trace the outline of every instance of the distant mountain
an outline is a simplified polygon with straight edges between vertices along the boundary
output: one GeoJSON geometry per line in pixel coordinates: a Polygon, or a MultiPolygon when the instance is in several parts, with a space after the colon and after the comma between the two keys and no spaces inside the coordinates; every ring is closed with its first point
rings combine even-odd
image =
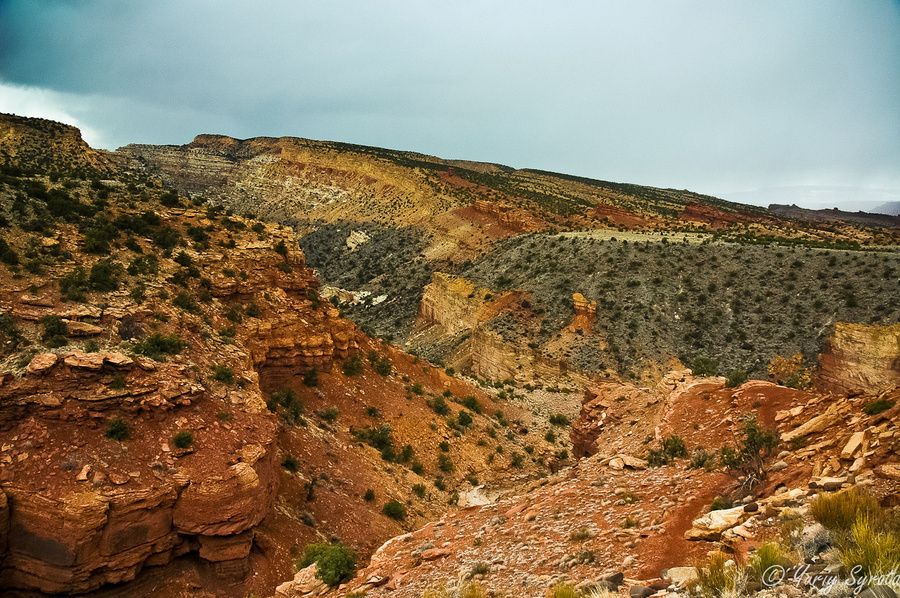
{"type": "Polygon", "coordinates": [[[872,212],[880,214],[886,214],[896,216],[900,215],[900,201],[893,202],[888,202],[876,207],[872,209],[872,212]]]}
{"type": "Polygon", "coordinates": [[[770,204],[767,209],[772,213],[782,217],[799,219],[814,222],[846,222],[864,226],[895,227],[900,227],[900,216],[896,216],[879,213],[873,213],[860,211],[856,212],[847,212],[836,208],[817,210],[806,209],[795,205],[770,204]]]}

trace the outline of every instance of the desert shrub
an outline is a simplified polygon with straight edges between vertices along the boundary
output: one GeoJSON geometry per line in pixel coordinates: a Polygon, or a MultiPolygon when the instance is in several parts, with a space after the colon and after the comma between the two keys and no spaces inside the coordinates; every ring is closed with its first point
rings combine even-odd
{"type": "Polygon", "coordinates": [[[467,427],[472,424],[473,420],[471,416],[468,411],[463,410],[459,412],[457,420],[459,426],[463,427],[467,427]]]}
{"type": "Polygon", "coordinates": [[[24,338],[14,318],[8,314],[0,314],[0,341],[9,346],[10,349],[15,350],[22,342],[24,338]]]}
{"type": "Polygon", "coordinates": [[[715,358],[701,357],[694,358],[691,368],[695,376],[713,376],[717,375],[719,365],[719,361],[715,358]]]}
{"type": "Polygon", "coordinates": [[[860,572],[866,576],[896,574],[898,563],[900,563],[900,528],[886,528],[882,512],[866,515],[859,514],[851,527],[851,541],[840,547],[841,561],[848,570],[860,572]]]}
{"type": "Polygon", "coordinates": [[[85,301],[85,294],[88,290],[88,275],[86,270],[79,266],[67,274],[59,280],[59,286],[61,295],[64,300],[77,301],[85,301]]]}
{"type": "Polygon", "coordinates": [[[137,256],[128,266],[126,270],[128,274],[132,276],[151,275],[155,275],[159,270],[159,262],[157,257],[153,254],[137,256]]]}
{"type": "Polygon", "coordinates": [[[175,355],[180,353],[184,348],[184,343],[176,334],[166,335],[158,333],[154,333],[134,345],[134,351],[157,361],[163,360],[165,355],[175,355]]]}
{"type": "Polygon", "coordinates": [[[450,413],[450,409],[445,400],[442,396],[436,396],[431,402],[431,407],[433,411],[439,415],[444,416],[448,415],[450,413]]]}
{"type": "Polygon", "coordinates": [[[422,395],[424,391],[422,385],[418,383],[414,383],[410,388],[410,391],[414,394],[418,395],[422,395]]]}
{"type": "Polygon", "coordinates": [[[748,485],[752,486],[762,481],[766,477],[765,461],[777,444],[777,436],[774,432],[761,426],[754,415],[749,415],[742,427],[742,439],[737,449],[729,447],[722,447],[720,454],[721,463],[731,471],[745,474],[748,485]]]}
{"type": "Polygon", "coordinates": [[[392,430],[390,424],[384,424],[379,428],[357,429],[352,431],[355,438],[360,441],[368,444],[374,448],[382,452],[383,456],[386,449],[392,449],[393,445],[392,430]]]}
{"type": "Polygon", "coordinates": [[[172,301],[173,305],[189,313],[199,313],[200,309],[199,305],[189,293],[184,291],[178,293],[172,301]]]}
{"type": "Polygon", "coordinates": [[[406,515],[406,507],[401,503],[391,498],[384,506],[382,510],[383,514],[391,518],[399,521],[405,519],[406,515]]]}
{"type": "Polygon", "coordinates": [[[472,396],[468,396],[463,399],[462,404],[468,409],[478,414],[482,414],[482,408],[480,403],[476,397],[472,396]]]}
{"type": "Polygon", "coordinates": [[[413,484],[412,489],[413,493],[420,498],[424,498],[425,494],[425,486],[422,484],[413,484]]]}
{"type": "Polygon", "coordinates": [[[339,415],[339,409],[336,407],[331,407],[318,412],[319,415],[324,421],[331,422],[335,421],[339,415]]]}
{"type": "Polygon", "coordinates": [[[692,454],[691,461],[689,467],[693,469],[704,469],[708,471],[712,470],[715,466],[716,460],[716,454],[701,447],[697,447],[692,454]]]}
{"type": "Polygon", "coordinates": [[[128,439],[130,435],[130,427],[127,422],[118,417],[116,417],[107,421],[105,427],[105,436],[108,438],[119,441],[123,441],[128,439]]]}
{"type": "Polygon", "coordinates": [[[261,310],[257,303],[251,303],[246,307],[245,312],[247,316],[255,318],[259,317],[261,310]]]}
{"type": "Polygon", "coordinates": [[[305,386],[310,387],[316,387],[318,384],[318,370],[315,366],[309,370],[303,375],[303,382],[305,386]]]}
{"type": "Polygon", "coordinates": [[[730,371],[727,377],[726,382],[726,387],[731,388],[740,386],[746,382],[748,378],[746,370],[741,369],[735,369],[730,371]]]}
{"type": "Polygon", "coordinates": [[[868,403],[864,406],[863,410],[866,415],[872,416],[883,412],[893,407],[896,401],[889,399],[879,399],[868,403]]]}
{"type": "Polygon", "coordinates": [[[650,449],[647,460],[649,465],[653,467],[660,467],[669,464],[673,459],[688,456],[687,450],[683,440],[680,436],[672,435],[663,439],[659,448],[650,449]]]}
{"type": "Polygon", "coordinates": [[[213,367],[213,374],[212,379],[215,381],[224,383],[229,385],[234,383],[234,373],[231,367],[223,364],[218,364],[213,367]]]}
{"type": "Polygon", "coordinates": [[[808,369],[803,366],[803,354],[799,352],[789,358],[785,358],[777,355],[769,364],[767,369],[769,377],[774,382],[803,390],[808,390],[811,386],[811,375],[808,369]]]}
{"type": "Polygon", "coordinates": [[[295,564],[298,569],[302,569],[314,563],[317,565],[316,577],[328,585],[336,586],[351,576],[355,568],[357,556],[351,549],[339,543],[330,544],[322,543],[315,543],[306,546],[302,557],[295,564]]]}
{"type": "Polygon", "coordinates": [[[726,554],[718,550],[712,554],[709,560],[705,565],[697,567],[697,579],[696,586],[700,595],[710,598],[731,594],[736,588],[740,575],[737,567],[732,564],[726,564],[731,558],[726,554]]]}
{"type": "Polygon", "coordinates": [[[551,598],[582,598],[581,593],[577,591],[573,585],[562,582],[558,582],[547,595],[551,598]]]}
{"type": "Polygon", "coordinates": [[[784,567],[786,556],[780,545],[776,542],[769,541],[760,545],[750,558],[750,569],[755,580],[759,581],[763,581],[765,572],[771,568],[777,566],[784,567]]]}
{"type": "Polygon", "coordinates": [[[872,495],[858,487],[855,487],[846,491],[834,493],[821,493],[811,503],[810,512],[815,520],[829,530],[846,533],[850,531],[854,523],[858,517],[867,518],[879,512],[880,508],[877,500],[872,495]]]}
{"type": "Polygon", "coordinates": [[[126,388],[126,381],[121,373],[117,372],[113,377],[112,381],[110,383],[110,388],[117,390],[121,390],[126,388]]]}
{"type": "Polygon", "coordinates": [[[368,502],[374,501],[375,497],[375,493],[373,489],[367,489],[364,495],[364,500],[368,502]]]}
{"type": "Polygon", "coordinates": [[[553,425],[560,426],[566,426],[570,424],[569,418],[563,414],[554,414],[549,417],[549,423],[553,425]]]}
{"type": "Polygon", "coordinates": [[[392,368],[392,364],[389,358],[385,357],[382,357],[374,362],[373,368],[375,372],[382,376],[387,376],[391,374],[392,368]]]}
{"type": "MultiPolygon", "coordinates": [[[[523,455],[517,452],[514,452],[511,457],[511,466],[515,468],[521,468],[523,465],[524,459],[523,455]]],[[[561,460],[565,460],[568,456],[567,450],[565,455],[561,457],[561,460]]]]}
{"type": "Polygon", "coordinates": [[[119,287],[122,270],[122,266],[113,260],[109,259],[102,259],[92,265],[88,278],[88,283],[91,290],[103,292],[109,292],[117,290],[119,287]]]}
{"type": "Polygon", "coordinates": [[[193,436],[192,432],[183,430],[178,432],[173,438],[173,445],[177,448],[181,449],[185,449],[189,447],[193,444],[193,436]]]}
{"type": "Polygon", "coordinates": [[[241,306],[237,305],[232,305],[224,314],[226,318],[233,322],[237,323],[241,323],[243,318],[241,306]]]}
{"type": "Polygon", "coordinates": [[[281,464],[283,467],[291,473],[296,473],[299,469],[300,464],[298,460],[294,457],[290,455],[287,455],[281,464]]]}
{"type": "Polygon", "coordinates": [[[42,341],[47,347],[54,348],[62,347],[68,343],[68,331],[65,323],[60,316],[54,315],[48,315],[43,317],[39,320],[44,329],[42,336],[42,341]]]}
{"type": "Polygon", "coordinates": [[[454,466],[451,459],[448,454],[441,453],[438,457],[438,466],[440,470],[446,473],[450,473],[454,470],[454,466]]]}
{"type": "Polygon", "coordinates": [[[342,372],[347,376],[353,376],[363,372],[363,363],[358,355],[353,355],[345,359],[342,365],[342,372]]]}

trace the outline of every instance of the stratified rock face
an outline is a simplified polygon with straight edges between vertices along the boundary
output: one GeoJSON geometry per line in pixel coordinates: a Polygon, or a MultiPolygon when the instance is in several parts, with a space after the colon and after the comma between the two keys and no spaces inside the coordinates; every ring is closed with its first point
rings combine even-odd
{"type": "Polygon", "coordinates": [[[121,354],[96,354],[73,351],[56,361],[38,354],[23,377],[5,381],[0,388],[0,438],[2,442],[0,488],[0,547],[4,555],[0,585],[52,593],[79,593],[132,579],[146,565],[164,565],[179,555],[199,550],[202,558],[211,563],[246,559],[251,547],[255,528],[272,507],[277,487],[275,474],[276,426],[268,415],[233,410],[212,400],[209,390],[183,366],[132,360],[121,354]],[[104,437],[103,422],[114,415],[129,423],[131,438],[125,443],[104,437]],[[168,443],[177,430],[193,430],[192,449],[182,452],[168,443]],[[229,426],[206,424],[212,410],[231,412],[229,426]],[[113,390],[105,385],[113,374],[129,381],[127,389],[113,390]]]}
{"type": "Polygon", "coordinates": [[[455,334],[464,330],[473,328],[483,319],[478,316],[492,296],[489,289],[478,287],[469,280],[436,271],[432,277],[432,282],[426,286],[420,303],[416,329],[436,324],[442,326],[447,334],[455,334]]]}
{"type": "Polygon", "coordinates": [[[861,392],[872,393],[888,390],[900,384],[900,325],[884,326],[842,323],[836,323],[823,351],[819,356],[819,367],[816,381],[817,387],[835,392],[861,392]]]}
{"type": "Polygon", "coordinates": [[[575,314],[572,322],[568,329],[574,332],[590,333],[596,320],[597,306],[596,301],[589,301],[580,293],[573,293],[573,301],[575,314]]]}

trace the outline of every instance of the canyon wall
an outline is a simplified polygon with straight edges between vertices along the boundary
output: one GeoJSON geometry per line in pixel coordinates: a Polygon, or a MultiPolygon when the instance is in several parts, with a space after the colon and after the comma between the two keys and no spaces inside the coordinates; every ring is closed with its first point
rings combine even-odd
{"type": "Polygon", "coordinates": [[[900,384],[900,325],[886,326],[843,323],[836,323],[819,358],[819,365],[815,382],[817,387],[839,393],[865,392],[870,393],[886,391],[900,384]]]}

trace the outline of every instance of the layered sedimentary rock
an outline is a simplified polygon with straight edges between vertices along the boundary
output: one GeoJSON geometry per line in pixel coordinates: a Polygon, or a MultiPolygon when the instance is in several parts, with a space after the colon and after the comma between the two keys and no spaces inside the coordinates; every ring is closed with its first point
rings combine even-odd
{"type": "Polygon", "coordinates": [[[485,200],[475,200],[472,205],[475,210],[481,213],[490,215],[497,219],[498,223],[519,232],[524,232],[540,230],[542,228],[540,220],[534,217],[529,211],[517,208],[513,206],[485,200]]]}
{"type": "Polygon", "coordinates": [[[900,325],[884,326],[843,323],[836,323],[819,358],[819,365],[816,378],[816,385],[822,389],[845,393],[854,392],[878,392],[890,389],[900,384],[900,325]]]}
{"type": "Polygon", "coordinates": [[[237,410],[211,396],[223,390],[210,387],[184,366],[131,359],[118,353],[101,354],[72,351],[53,359],[47,354],[36,355],[23,377],[6,379],[0,388],[0,488],[6,504],[0,505],[0,548],[4,548],[0,585],[52,593],[77,593],[132,579],[145,566],[162,565],[183,554],[194,551],[211,564],[227,562],[232,569],[244,567],[253,541],[253,529],[271,509],[277,487],[275,475],[275,423],[267,415],[237,410]],[[109,438],[104,423],[113,419],[123,422],[130,431],[120,440],[109,438]],[[192,433],[192,447],[180,450],[171,440],[179,430],[192,433]],[[228,423],[209,424],[209,411],[229,414],[228,423]],[[110,389],[111,379],[123,379],[126,388],[110,389]]]}

